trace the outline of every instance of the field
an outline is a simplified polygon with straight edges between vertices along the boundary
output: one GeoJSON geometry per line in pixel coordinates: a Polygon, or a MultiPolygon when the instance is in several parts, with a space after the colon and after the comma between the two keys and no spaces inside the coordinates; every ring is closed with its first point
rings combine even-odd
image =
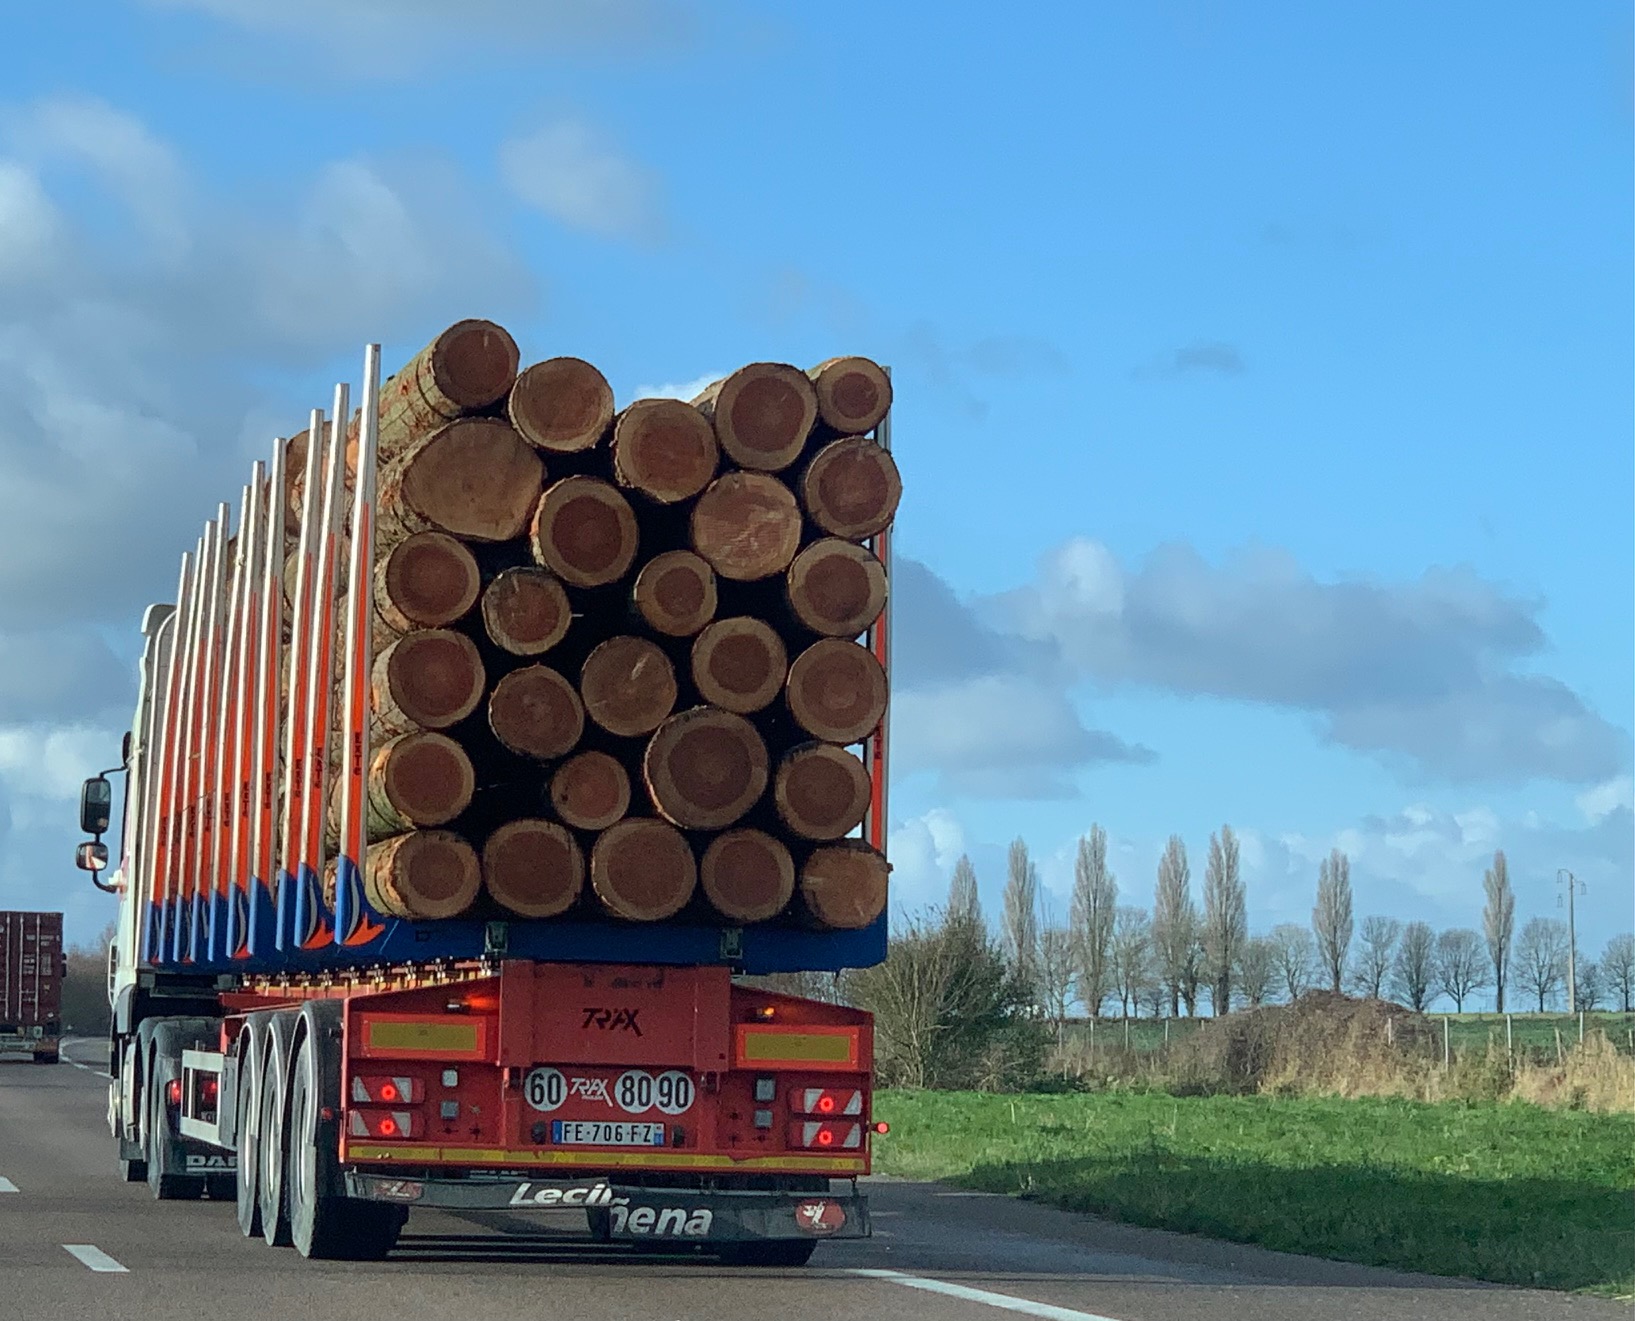
{"type": "Polygon", "coordinates": [[[875,1111],[892,1129],[877,1145],[877,1168],[898,1177],[946,1179],[967,1187],[1029,1196],[1062,1207],[1127,1221],[1332,1258],[1520,1285],[1614,1293],[1635,1292],[1635,1116],[1549,1111],[1527,1105],[1437,1105],[1403,1101],[1210,1096],[1179,1098],[1157,1093],[1118,1091],[1097,1094],[1035,1095],[881,1092],[875,1111]]]}

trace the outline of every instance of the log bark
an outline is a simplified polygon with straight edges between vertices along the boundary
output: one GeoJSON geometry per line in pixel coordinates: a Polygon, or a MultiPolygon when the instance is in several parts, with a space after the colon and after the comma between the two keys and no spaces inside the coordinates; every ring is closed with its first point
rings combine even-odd
{"type": "Polygon", "coordinates": [[[570,831],[558,823],[525,817],[504,824],[490,834],[483,848],[481,864],[483,883],[489,894],[504,908],[521,917],[537,919],[559,916],[575,905],[583,889],[586,872],[584,853],[570,831]]]}
{"type": "Polygon", "coordinates": [[[380,912],[405,919],[436,920],[457,917],[471,907],[481,889],[481,870],[476,852],[468,842],[446,830],[424,830],[400,835],[371,847],[366,856],[364,885],[369,902],[380,912]]]}
{"type": "Polygon", "coordinates": [[[839,929],[860,929],[873,923],[885,910],[888,894],[889,865],[881,854],[860,840],[843,840],[813,851],[801,869],[799,887],[805,909],[820,926],[839,929]]]}
{"type": "Polygon", "coordinates": [[[613,427],[612,456],[614,478],[619,485],[660,504],[671,504],[694,498],[703,491],[715,475],[719,462],[719,448],[709,420],[694,405],[675,399],[642,399],[631,404],[618,415],[613,427]]]}
{"type": "Polygon", "coordinates": [[[658,921],[675,915],[689,903],[697,886],[697,863],[685,837],[669,823],[650,818],[627,818],[602,833],[591,848],[590,879],[595,896],[611,914],[632,921],[658,921]]]}
{"type": "Polygon", "coordinates": [[[419,531],[440,530],[473,542],[502,542],[522,535],[537,504],[545,473],[537,453],[504,421],[486,418],[466,418],[445,425],[398,465],[382,472],[379,486],[378,545],[389,546],[419,531]]]}
{"type": "Polygon", "coordinates": [[[465,751],[449,737],[432,731],[403,734],[373,751],[368,774],[366,813],[367,839],[374,841],[407,831],[445,825],[464,811],[471,801],[475,783],[472,765],[465,751]]]}
{"type": "Polygon", "coordinates": [[[837,840],[847,835],[865,820],[873,788],[864,762],[843,747],[814,741],[792,749],[781,761],[774,779],[773,800],[779,817],[787,829],[801,838],[817,841],[837,840]]]}
{"type": "Polygon", "coordinates": [[[390,632],[401,635],[417,628],[439,628],[462,618],[476,601],[481,584],[478,566],[470,551],[458,541],[442,532],[421,532],[396,545],[376,566],[374,595],[377,616],[390,632]]]}
{"type": "Polygon", "coordinates": [[[375,657],[372,673],[372,707],[378,729],[388,733],[407,733],[422,729],[445,729],[470,715],[482,698],[486,675],[475,645],[463,635],[446,629],[415,630],[397,639],[375,657]]]}
{"type": "Polygon", "coordinates": [[[892,390],[889,376],[878,364],[865,357],[848,356],[829,359],[807,372],[815,388],[819,416],[825,426],[840,435],[859,435],[871,430],[883,419],[891,404],[892,390]]]}
{"type": "Polygon", "coordinates": [[[608,639],[593,649],[582,667],[580,689],[586,714],[606,731],[624,738],[651,734],[674,709],[678,691],[674,669],[665,653],[653,641],[626,635],[608,639]]]}
{"type": "Polygon", "coordinates": [[[508,569],[499,574],[482,594],[482,615],[487,636],[503,650],[519,656],[540,655],[552,649],[565,637],[572,622],[572,610],[565,589],[553,575],[542,569],[524,566],[508,569]]]}
{"type": "Polygon", "coordinates": [[[789,606],[799,621],[820,635],[856,639],[881,615],[887,599],[887,577],[883,564],[869,549],[831,536],[812,543],[796,557],[785,578],[789,606]]]}
{"type": "Polygon", "coordinates": [[[702,493],[692,511],[690,523],[691,544],[723,578],[739,581],[753,581],[786,571],[800,546],[803,519],[795,497],[781,480],[763,473],[733,472],[718,478],[702,493]]]}
{"type": "Polygon", "coordinates": [[[556,453],[574,453],[593,448],[607,432],[614,418],[614,394],[604,375],[593,365],[575,357],[557,357],[534,364],[520,372],[510,390],[507,411],[511,424],[523,438],[539,450],[556,453]]]}
{"type": "Polygon", "coordinates": [[[584,711],[578,693],[563,675],[542,665],[533,665],[508,673],[495,687],[489,699],[488,716],[490,727],[501,743],[514,753],[538,760],[552,760],[567,755],[580,740],[584,725],[584,711]]]}
{"type": "Polygon", "coordinates": [[[772,473],[786,467],[800,455],[818,415],[818,395],[812,381],[795,367],[777,363],[753,363],[710,386],[692,403],[710,419],[721,449],[742,468],[772,473]]]}
{"type": "Polygon", "coordinates": [[[691,656],[691,671],[697,691],[710,704],[741,715],[751,714],[770,705],[783,687],[788,673],[787,651],[781,637],[763,620],[748,616],[739,616],[713,622],[701,631],[693,646],[691,656]]]}
{"type": "Polygon", "coordinates": [[[507,331],[493,322],[472,318],[451,325],[382,386],[379,398],[378,464],[385,467],[435,431],[464,414],[484,410],[506,396],[515,380],[519,356],[517,346],[507,331]]]}
{"type": "Polygon", "coordinates": [[[633,603],[642,620],[657,632],[672,637],[695,636],[714,616],[719,601],[714,571],[702,557],[691,551],[678,550],[663,553],[648,562],[637,574],[633,590],[633,603]]]}
{"type": "Polygon", "coordinates": [[[851,641],[825,638],[804,651],[791,666],[786,687],[786,701],[797,724],[818,740],[838,744],[851,744],[868,736],[879,724],[887,705],[887,678],[880,663],[868,649],[851,641]]]}
{"type": "Polygon", "coordinates": [[[699,862],[699,883],[710,903],[722,916],[735,923],[745,924],[769,920],[783,910],[792,898],[796,879],[795,864],[788,848],[770,834],[754,829],[735,829],[719,835],[709,844],[699,862]]]}
{"type": "Polygon", "coordinates": [[[866,437],[853,436],[837,440],[819,450],[803,473],[799,485],[801,504],[814,524],[831,535],[854,541],[860,541],[884,531],[894,518],[902,492],[901,478],[890,453],[866,437]]]}
{"type": "Polygon", "coordinates": [[[554,484],[539,498],[528,533],[535,561],[571,585],[585,589],[615,582],[628,572],[637,554],[639,533],[636,517],[628,501],[609,483],[592,477],[572,476],[554,484]]]}
{"type": "Polygon", "coordinates": [[[741,716],[706,705],[675,715],[661,725],[648,744],[643,759],[644,781],[657,812],[676,825],[695,830],[720,830],[737,823],[764,793],[770,776],[767,748],[755,728],[741,716]]]}
{"type": "Polygon", "coordinates": [[[605,830],[624,817],[630,807],[631,791],[629,776],[621,763],[609,754],[598,751],[583,751],[564,761],[551,778],[550,793],[552,805],[562,821],[575,828],[592,831],[605,830]]]}

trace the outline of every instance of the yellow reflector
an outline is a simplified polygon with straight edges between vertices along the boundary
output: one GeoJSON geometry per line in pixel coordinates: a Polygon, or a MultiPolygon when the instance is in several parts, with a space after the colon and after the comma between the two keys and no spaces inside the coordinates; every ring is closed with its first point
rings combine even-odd
{"type": "Polygon", "coordinates": [[[370,1018],[366,1022],[366,1048],[370,1053],[397,1052],[475,1055],[483,1049],[479,1021],[414,1020],[370,1018]]]}
{"type": "Polygon", "coordinates": [[[850,1029],[834,1032],[797,1031],[743,1027],[739,1033],[739,1061],[744,1064],[798,1063],[853,1064],[856,1057],[856,1033],[850,1029]]]}

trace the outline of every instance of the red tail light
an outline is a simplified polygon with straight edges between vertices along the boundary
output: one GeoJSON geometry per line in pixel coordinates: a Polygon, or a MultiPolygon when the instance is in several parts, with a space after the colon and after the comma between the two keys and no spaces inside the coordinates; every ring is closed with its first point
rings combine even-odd
{"type": "Polygon", "coordinates": [[[170,1107],[179,1108],[182,1100],[182,1084],[180,1079],[172,1079],[167,1083],[165,1093],[167,1103],[170,1107]]]}
{"type": "Polygon", "coordinates": [[[354,1109],[349,1113],[349,1136],[394,1139],[415,1138],[417,1128],[416,1117],[413,1112],[400,1110],[388,1111],[354,1109]]]}
{"type": "Polygon", "coordinates": [[[424,1100],[425,1093],[424,1084],[417,1078],[404,1075],[384,1076],[354,1075],[351,1080],[350,1096],[354,1104],[412,1104],[424,1100]]]}
{"type": "Polygon", "coordinates": [[[789,1095],[791,1109],[798,1114],[856,1117],[864,1113],[864,1093],[858,1089],[793,1088],[789,1095]]]}
{"type": "Polygon", "coordinates": [[[219,1095],[219,1081],[214,1075],[204,1077],[200,1087],[200,1097],[205,1108],[212,1110],[216,1107],[219,1095]]]}
{"type": "Polygon", "coordinates": [[[790,1136],[791,1145],[805,1148],[857,1150],[863,1145],[863,1127],[860,1123],[844,1122],[805,1121],[791,1125],[790,1136]]]}

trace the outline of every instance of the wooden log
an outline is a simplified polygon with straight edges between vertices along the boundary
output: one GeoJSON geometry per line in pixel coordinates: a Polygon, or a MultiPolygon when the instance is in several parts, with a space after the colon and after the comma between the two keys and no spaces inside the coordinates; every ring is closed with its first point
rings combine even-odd
{"type": "Polygon", "coordinates": [[[791,665],[786,686],[786,702],[797,724],[818,740],[838,744],[854,743],[866,737],[879,725],[887,704],[887,679],[881,664],[867,648],[850,641],[826,637],[805,650],[791,665]]]}
{"type": "Polygon", "coordinates": [[[786,467],[800,455],[818,415],[817,391],[809,378],[793,366],[777,363],[752,363],[708,387],[692,403],[711,420],[720,447],[739,467],[771,473],[786,467]]]}
{"type": "Polygon", "coordinates": [[[848,356],[829,359],[808,371],[815,388],[819,416],[826,427],[841,435],[859,435],[872,429],[883,419],[891,404],[892,390],[889,376],[878,364],[865,357],[848,356]]]}
{"type": "Polygon", "coordinates": [[[821,926],[838,929],[858,929],[869,926],[884,912],[888,894],[889,865],[881,854],[861,840],[843,840],[813,851],[801,869],[799,887],[802,900],[808,913],[821,926]]]}
{"type": "Polygon", "coordinates": [[[643,566],[636,577],[633,589],[633,603],[642,620],[657,632],[672,637],[687,637],[698,633],[714,616],[718,603],[717,583],[713,570],[702,557],[691,551],[675,550],[660,554],[643,566]]]}
{"type": "Polygon", "coordinates": [[[503,745],[514,753],[538,760],[552,760],[566,755],[581,740],[585,715],[578,693],[563,675],[543,665],[533,665],[510,672],[499,681],[489,699],[488,714],[490,728],[503,745]]]}
{"type": "Polygon", "coordinates": [[[847,835],[865,820],[873,790],[868,772],[862,761],[845,748],[817,741],[795,747],[782,759],[774,778],[773,799],[779,818],[792,833],[804,839],[822,841],[837,840],[847,835]]]}
{"type": "Polygon", "coordinates": [[[890,453],[866,437],[854,436],[837,440],[819,450],[807,467],[799,483],[801,503],[814,524],[831,535],[857,541],[876,535],[892,523],[902,492],[902,480],[890,453]]]}
{"type": "Polygon", "coordinates": [[[439,530],[476,542],[502,542],[522,535],[537,504],[545,473],[537,453],[504,421],[487,418],[465,418],[445,425],[394,468],[382,472],[379,489],[378,532],[380,545],[392,545],[418,531],[439,530]]]}
{"type": "Polygon", "coordinates": [[[674,708],[678,692],[674,668],[662,650],[650,640],[624,635],[607,639],[593,649],[582,667],[580,690],[587,716],[608,732],[625,738],[653,733],[674,708]]]}
{"type": "Polygon", "coordinates": [[[481,584],[479,569],[469,549],[445,533],[429,531],[411,535],[376,562],[374,603],[379,619],[391,633],[402,634],[417,628],[435,628],[450,624],[464,616],[476,601],[481,584]]]}
{"type": "Polygon", "coordinates": [[[608,753],[593,750],[578,753],[561,764],[552,777],[549,790],[552,804],[561,820],[575,828],[593,831],[605,830],[624,817],[630,807],[631,789],[629,777],[623,765],[608,753]]]}
{"type": "Polygon", "coordinates": [[[722,916],[735,923],[744,924],[769,920],[784,909],[793,895],[796,877],[795,864],[788,848],[770,834],[754,829],[735,829],[717,836],[708,846],[699,862],[699,883],[710,903],[722,916]]]}
{"type": "Polygon", "coordinates": [[[490,895],[504,908],[521,917],[536,919],[555,917],[573,907],[582,892],[586,871],[584,854],[571,832],[558,823],[532,818],[509,821],[490,834],[483,847],[481,863],[483,883],[490,895]]]}
{"type": "Polygon", "coordinates": [[[486,675],[475,645],[465,635],[445,629],[414,630],[391,642],[374,660],[372,674],[372,709],[380,731],[405,734],[420,729],[445,729],[470,715],[481,701],[486,675]]]}
{"type": "Polygon", "coordinates": [[[636,517],[628,501],[609,483],[593,477],[575,476],[554,483],[538,501],[528,533],[535,561],[575,587],[588,588],[614,583],[628,572],[637,554],[639,535],[636,517]]]}
{"type": "Polygon", "coordinates": [[[697,886],[697,863],[685,837],[669,823],[650,818],[627,818],[600,834],[591,849],[590,880],[597,899],[612,914],[631,921],[659,921],[675,915],[689,903],[697,886]]]}
{"type": "Polygon", "coordinates": [[[614,394],[604,375],[593,365],[576,357],[558,357],[535,363],[522,371],[510,389],[507,412],[512,425],[523,438],[542,452],[575,453],[594,447],[606,434],[614,416],[614,394]]]}
{"type": "Polygon", "coordinates": [[[366,819],[369,840],[377,840],[411,830],[445,825],[464,811],[471,801],[476,781],[470,759],[458,743],[439,732],[416,732],[400,736],[373,750],[368,771],[366,819]]]}
{"type": "Polygon", "coordinates": [[[507,330],[490,321],[469,318],[447,328],[383,385],[380,392],[377,460],[384,468],[420,441],[461,415],[485,409],[505,397],[515,379],[519,357],[517,347],[507,330]]]}
{"type": "Polygon", "coordinates": [[[420,920],[438,920],[456,917],[468,910],[481,890],[481,867],[475,850],[464,839],[447,830],[422,830],[400,835],[371,847],[366,854],[364,886],[367,898],[378,911],[396,917],[420,920]]]}
{"type": "Polygon", "coordinates": [[[715,475],[719,462],[719,448],[709,420],[694,406],[678,399],[639,399],[622,411],[613,424],[612,461],[615,482],[658,503],[667,505],[694,498],[703,491],[715,475]]]}
{"type": "Polygon", "coordinates": [[[789,605],[796,618],[813,631],[828,637],[857,638],[881,615],[887,599],[887,579],[884,565],[868,548],[830,536],[814,542],[797,555],[786,575],[786,588],[789,605]]]}
{"type": "Polygon", "coordinates": [[[691,672],[696,687],[706,702],[743,716],[770,706],[784,685],[788,671],[787,651],[779,634],[763,620],[749,616],[739,616],[712,622],[698,636],[691,651],[691,672]]]}
{"type": "Polygon", "coordinates": [[[487,636],[504,651],[521,656],[545,654],[563,640],[572,622],[572,609],[565,590],[559,580],[545,570],[529,566],[509,568],[500,573],[483,593],[481,610],[487,636]]]}
{"type": "Polygon", "coordinates": [[[801,545],[802,516],[794,495],[781,480],[763,473],[731,472],[713,481],[693,507],[690,522],[691,544],[724,579],[753,582],[785,571],[801,545]]]}
{"type": "Polygon", "coordinates": [[[765,792],[770,774],[767,749],[757,730],[740,715],[705,705],[673,716],[662,724],[647,745],[643,759],[644,780],[655,809],[668,820],[690,830],[721,830],[737,822],[765,792]]]}

